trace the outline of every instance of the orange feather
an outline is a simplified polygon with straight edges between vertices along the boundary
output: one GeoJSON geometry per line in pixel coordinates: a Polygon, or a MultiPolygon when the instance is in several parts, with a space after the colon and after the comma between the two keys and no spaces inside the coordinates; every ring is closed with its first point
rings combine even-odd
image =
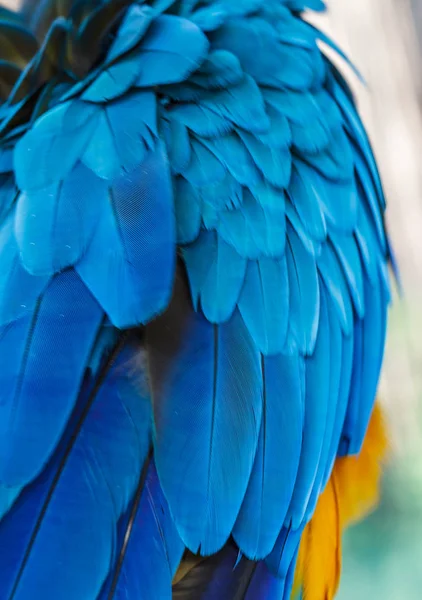
{"type": "Polygon", "coordinates": [[[379,497],[379,489],[382,466],[387,450],[387,438],[381,408],[376,404],[372,415],[361,453],[357,456],[338,458],[335,463],[331,477],[324,492],[320,496],[316,510],[312,519],[305,529],[301,541],[295,577],[294,596],[301,590],[304,600],[332,600],[338,588],[341,569],[341,540],[343,530],[350,524],[363,518],[377,505],[379,497]]]}

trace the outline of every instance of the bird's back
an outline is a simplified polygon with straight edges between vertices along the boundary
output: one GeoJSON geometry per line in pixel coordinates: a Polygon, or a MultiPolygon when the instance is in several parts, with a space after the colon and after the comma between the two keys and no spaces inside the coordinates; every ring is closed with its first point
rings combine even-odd
{"type": "Polygon", "coordinates": [[[379,412],[372,414],[383,354],[389,296],[388,265],[390,254],[384,223],[385,200],[374,157],[347,83],[320,48],[320,42],[336,47],[302,17],[305,9],[323,10],[321,0],[148,0],[51,0],[41,3],[25,21],[5,14],[0,26],[0,547],[0,600],[193,599],[288,599],[295,579],[307,600],[332,598],[338,585],[341,528],[374,502],[385,441],[379,412]]]}

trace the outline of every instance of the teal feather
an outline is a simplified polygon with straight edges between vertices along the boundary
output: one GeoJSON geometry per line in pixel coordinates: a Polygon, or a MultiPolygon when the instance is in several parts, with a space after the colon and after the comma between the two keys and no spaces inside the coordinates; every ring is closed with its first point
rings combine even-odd
{"type": "Polygon", "coordinates": [[[289,313],[289,282],[285,257],[278,259],[262,258],[258,261],[249,261],[244,284],[239,301],[239,310],[254,341],[261,353],[267,356],[281,353],[285,346],[288,327],[289,313]]]}

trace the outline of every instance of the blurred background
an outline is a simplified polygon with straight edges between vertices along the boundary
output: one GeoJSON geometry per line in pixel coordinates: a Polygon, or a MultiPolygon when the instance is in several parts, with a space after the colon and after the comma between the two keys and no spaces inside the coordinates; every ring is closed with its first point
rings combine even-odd
{"type": "MultiPolygon", "coordinates": [[[[341,64],[358,98],[362,116],[373,144],[383,179],[388,202],[387,220],[402,278],[404,297],[400,299],[394,296],[383,376],[379,394],[389,422],[391,445],[391,457],[385,473],[382,504],[366,522],[351,530],[346,536],[343,575],[339,600],[390,600],[416,600],[422,596],[422,288],[422,0],[328,0],[329,13],[309,18],[333,38],[347,53],[367,81],[367,88],[361,85],[348,67],[341,64]]],[[[0,4],[13,8],[19,4],[19,0],[0,0],[0,4]]]]}

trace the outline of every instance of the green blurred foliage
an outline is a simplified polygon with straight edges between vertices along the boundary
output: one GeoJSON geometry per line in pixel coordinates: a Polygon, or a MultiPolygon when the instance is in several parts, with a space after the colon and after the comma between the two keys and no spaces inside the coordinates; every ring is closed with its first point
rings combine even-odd
{"type": "Polygon", "coordinates": [[[405,460],[396,461],[385,476],[382,502],[378,510],[365,521],[351,529],[345,536],[344,545],[344,560],[341,587],[338,596],[339,600],[414,600],[422,598],[422,491],[421,479],[415,476],[414,469],[408,467],[405,460]]]}

